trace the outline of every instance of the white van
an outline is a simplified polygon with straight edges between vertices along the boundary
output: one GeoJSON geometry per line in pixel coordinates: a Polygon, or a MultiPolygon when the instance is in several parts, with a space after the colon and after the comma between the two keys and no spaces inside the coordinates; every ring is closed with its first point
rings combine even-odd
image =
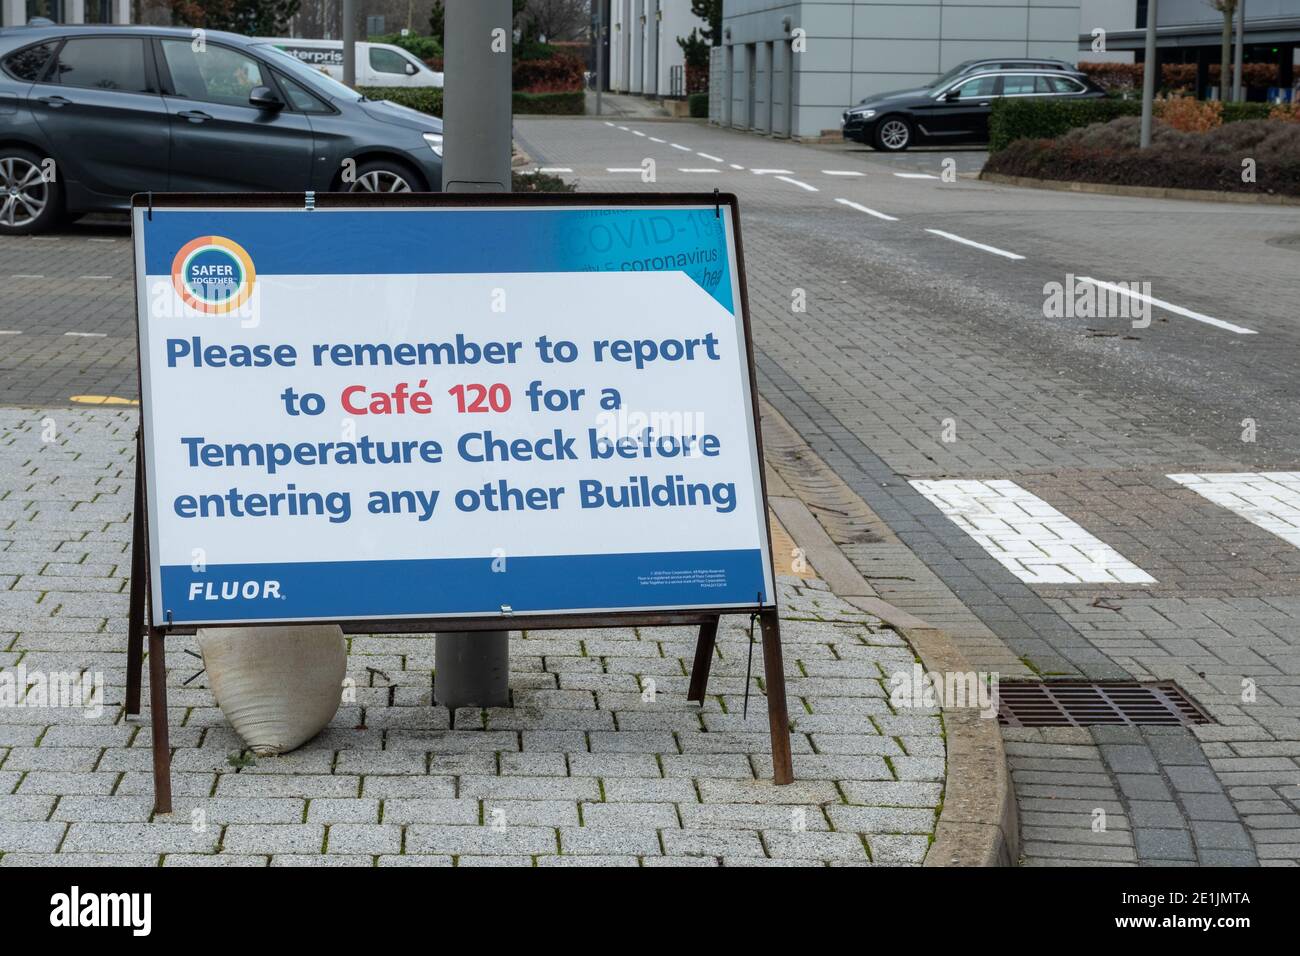
{"type": "MultiPolygon", "coordinates": [[[[361,86],[426,87],[443,87],[443,74],[435,71],[409,52],[395,45],[357,41],[356,46],[356,85],[361,86]]],[[[342,83],[343,77],[343,45],[341,40],[260,37],[256,39],[273,44],[313,68],[318,69],[342,83]]]]}

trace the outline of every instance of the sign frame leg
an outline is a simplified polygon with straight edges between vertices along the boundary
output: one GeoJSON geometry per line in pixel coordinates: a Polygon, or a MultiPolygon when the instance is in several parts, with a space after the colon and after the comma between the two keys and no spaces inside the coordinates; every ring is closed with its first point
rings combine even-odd
{"type": "Polygon", "coordinates": [[[155,803],[154,813],[167,814],[172,813],[171,760],[169,738],[167,694],[166,684],[167,676],[164,647],[165,639],[163,628],[149,627],[150,702],[155,803]]]}
{"type": "Polygon", "coordinates": [[[137,429],[136,442],[135,485],[131,555],[130,600],[129,607],[125,714],[136,715],[140,713],[143,658],[143,647],[145,636],[145,595],[147,568],[145,533],[142,434],[137,429]]]}
{"type": "Polygon", "coordinates": [[[785,785],[794,781],[784,668],[780,636],[779,614],[775,607],[760,612],[765,680],[770,729],[774,784],[785,785]]]}
{"type": "Polygon", "coordinates": [[[687,700],[703,704],[706,696],[707,688],[716,642],[716,638],[721,616],[715,616],[700,625],[694,660],[691,673],[687,700]]]}

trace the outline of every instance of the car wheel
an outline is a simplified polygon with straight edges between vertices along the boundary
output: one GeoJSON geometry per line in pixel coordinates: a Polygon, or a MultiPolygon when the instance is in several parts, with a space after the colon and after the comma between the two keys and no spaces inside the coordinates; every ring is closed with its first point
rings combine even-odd
{"type": "Polygon", "coordinates": [[[15,148],[2,148],[0,152],[0,235],[20,235],[41,232],[51,227],[56,221],[61,210],[61,199],[57,182],[47,182],[43,174],[41,159],[32,152],[15,148]]]}
{"type": "Polygon", "coordinates": [[[895,115],[883,118],[876,126],[874,141],[876,148],[885,151],[902,151],[907,149],[911,143],[913,137],[911,123],[904,117],[895,115]]]}
{"type": "Polygon", "coordinates": [[[364,163],[358,168],[355,180],[347,186],[349,192],[402,193],[417,191],[424,191],[424,184],[410,169],[397,162],[380,160],[364,163]]]}

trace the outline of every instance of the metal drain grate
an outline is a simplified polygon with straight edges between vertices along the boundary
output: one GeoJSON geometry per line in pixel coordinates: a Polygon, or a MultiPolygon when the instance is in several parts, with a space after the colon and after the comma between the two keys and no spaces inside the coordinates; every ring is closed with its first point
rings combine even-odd
{"type": "Polygon", "coordinates": [[[1175,726],[1213,722],[1210,717],[1174,682],[1146,683],[1134,681],[1107,681],[1053,680],[1049,681],[1004,681],[999,683],[999,723],[1006,726],[1031,727],[1109,725],[1152,725],[1175,726]]]}

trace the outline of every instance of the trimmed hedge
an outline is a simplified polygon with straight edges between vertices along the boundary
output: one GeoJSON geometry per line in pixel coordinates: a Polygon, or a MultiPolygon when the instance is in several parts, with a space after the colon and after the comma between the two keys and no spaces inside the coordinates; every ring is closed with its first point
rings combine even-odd
{"type": "MultiPolygon", "coordinates": [[[[513,114],[578,115],[585,113],[585,95],[583,91],[554,93],[535,93],[513,92],[513,114]]],[[[390,100],[401,105],[438,117],[442,116],[443,90],[439,88],[375,87],[359,87],[358,92],[374,100],[390,100]]]]}
{"type": "Polygon", "coordinates": [[[1027,98],[1000,98],[994,100],[989,119],[989,152],[995,153],[1008,147],[1012,142],[1022,139],[1054,139],[1071,129],[1109,121],[1122,116],[1141,115],[1141,100],[1127,100],[1110,98],[1069,101],[1027,98]]]}
{"type": "MultiPolygon", "coordinates": [[[[1113,98],[1071,101],[1054,101],[1050,99],[1005,98],[994,100],[989,121],[989,152],[994,153],[1006,148],[1018,139],[1054,139],[1073,129],[1110,121],[1122,116],[1141,116],[1141,99],[1117,99],[1113,98]]],[[[1228,102],[1222,104],[1222,123],[1268,119],[1271,107],[1269,103],[1251,102],[1242,103],[1228,102]]]]}
{"type": "Polygon", "coordinates": [[[709,112],[709,92],[690,93],[687,98],[688,102],[689,115],[693,118],[708,118],[709,112]]]}
{"type": "Polygon", "coordinates": [[[1252,120],[1268,119],[1273,105],[1265,102],[1224,102],[1222,109],[1222,118],[1224,123],[1252,120]]]}
{"type": "Polygon", "coordinates": [[[579,90],[566,92],[531,93],[519,91],[512,93],[513,113],[517,115],[529,114],[556,115],[581,115],[585,113],[585,91],[579,90]]]}
{"type": "Polygon", "coordinates": [[[1073,130],[1056,139],[1020,139],[990,157],[984,168],[986,172],[1045,180],[1300,196],[1300,124],[1271,120],[1254,120],[1225,124],[1205,132],[1181,132],[1162,123],[1155,126],[1150,148],[1138,149],[1140,118],[1126,117],[1110,122],[1073,130]],[[1243,181],[1244,160],[1253,160],[1254,181],[1243,181]]]}
{"type": "Polygon", "coordinates": [[[356,91],[369,98],[375,100],[390,100],[400,105],[441,118],[444,91],[440,88],[428,87],[358,87],[356,91]]]}

